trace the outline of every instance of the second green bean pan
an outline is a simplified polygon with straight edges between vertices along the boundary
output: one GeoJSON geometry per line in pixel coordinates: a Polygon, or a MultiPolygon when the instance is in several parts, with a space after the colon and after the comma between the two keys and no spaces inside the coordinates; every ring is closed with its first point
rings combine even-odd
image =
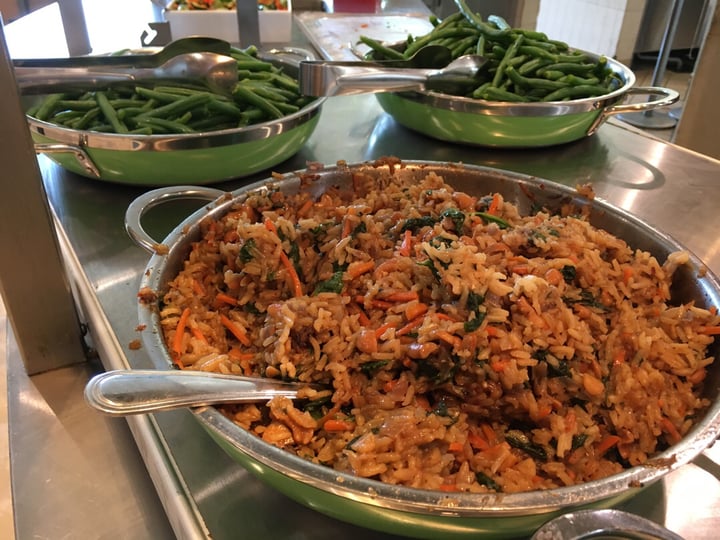
{"type": "MultiPolygon", "coordinates": [[[[608,65],[620,78],[622,86],[604,95],[563,101],[525,102],[491,101],[451,95],[431,91],[421,92],[384,93],[375,95],[383,109],[402,125],[431,137],[446,141],[471,145],[514,148],[543,147],[571,142],[593,134],[612,115],[637,111],[647,111],[670,105],[678,100],[679,94],[673,90],[661,87],[635,87],[635,77],[632,71],[621,63],[607,58],[608,65]],[[624,103],[632,95],[648,95],[656,98],[624,103]]],[[[587,52],[588,57],[598,57],[587,52]]]]}

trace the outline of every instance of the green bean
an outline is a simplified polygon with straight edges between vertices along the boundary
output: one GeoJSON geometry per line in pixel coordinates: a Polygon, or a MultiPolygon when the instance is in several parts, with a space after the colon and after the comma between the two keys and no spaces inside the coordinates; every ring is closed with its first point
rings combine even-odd
{"type": "Polygon", "coordinates": [[[521,47],[525,36],[518,35],[515,40],[509,48],[501,61],[493,78],[492,83],[492,87],[498,87],[500,84],[508,63],[515,55],[521,47]]]}
{"type": "Polygon", "coordinates": [[[183,98],[183,96],[175,93],[164,92],[139,86],[135,89],[137,93],[142,96],[149,99],[153,99],[160,103],[172,103],[179,100],[183,98]]]}
{"type": "Polygon", "coordinates": [[[592,77],[584,78],[576,75],[570,74],[564,76],[558,80],[562,82],[566,82],[567,84],[575,86],[582,85],[597,85],[601,83],[598,77],[592,77]]]}
{"type": "Polygon", "coordinates": [[[452,57],[456,58],[463,55],[468,48],[473,45],[477,43],[477,38],[474,34],[473,36],[469,36],[457,41],[452,47],[450,47],[452,57]]]}
{"type": "Polygon", "coordinates": [[[516,93],[490,85],[482,92],[482,98],[485,99],[495,101],[524,102],[528,102],[529,99],[516,93]]]}
{"type": "Polygon", "coordinates": [[[547,102],[552,101],[560,101],[568,99],[572,99],[597,96],[608,93],[608,89],[602,86],[596,85],[579,85],[577,86],[568,86],[554,91],[546,95],[542,100],[547,102]]]}
{"type": "Polygon", "coordinates": [[[69,109],[77,111],[86,111],[91,109],[95,107],[96,105],[93,100],[88,99],[84,100],[78,100],[62,99],[57,101],[57,105],[58,109],[69,109]]]}
{"type": "Polygon", "coordinates": [[[476,14],[469,8],[464,0],[454,0],[456,5],[460,11],[468,21],[471,24],[478,30],[489,37],[498,38],[507,35],[510,31],[507,29],[496,28],[482,20],[480,16],[476,14]]]}
{"type": "Polygon", "coordinates": [[[554,54],[542,48],[534,46],[529,45],[525,45],[520,48],[520,52],[531,56],[543,58],[556,62],[558,58],[554,54]]]}
{"type": "Polygon", "coordinates": [[[115,110],[110,103],[105,92],[95,92],[95,98],[102,114],[108,122],[117,133],[127,133],[128,130],[124,123],[118,119],[117,114],[115,110]]]}
{"type": "Polygon", "coordinates": [[[503,31],[508,30],[512,29],[505,19],[500,16],[496,15],[490,15],[486,18],[488,22],[494,24],[499,30],[503,31]]]}
{"type": "Polygon", "coordinates": [[[210,94],[199,94],[182,97],[177,100],[154,109],[145,112],[135,117],[136,119],[155,117],[168,118],[174,115],[180,115],[193,108],[198,106],[207,104],[211,98],[210,94]]]}
{"type": "Polygon", "coordinates": [[[418,50],[436,40],[443,39],[449,37],[455,38],[460,37],[464,37],[475,34],[474,28],[465,28],[455,25],[432,31],[428,34],[417,39],[406,48],[403,54],[404,58],[408,58],[415,54],[418,50]]]}
{"type": "Polygon", "coordinates": [[[142,118],[136,117],[135,120],[137,127],[150,127],[155,132],[159,130],[168,133],[195,133],[195,130],[181,122],[155,117],[146,117],[142,118]]]}
{"type": "Polygon", "coordinates": [[[528,76],[532,74],[539,68],[550,63],[551,61],[547,59],[540,57],[533,57],[518,68],[518,72],[522,75],[528,76]]]}
{"type": "Polygon", "coordinates": [[[548,90],[555,90],[566,87],[567,83],[540,78],[528,78],[521,75],[511,66],[508,66],[505,70],[505,73],[514,84],[527,88],[540,88],[548,90]]]}
{"type": "Polygon", "coordinates": [[[272,118],[279,118],[283,116],[283,114],[273,103],[254,92],[252,88],[238,83],[233,90],[233,96],[237,102],[244,102],[255,106],[263,111],[272,118]]]}
{"type": "Polygon", "coordinates": [[[65,94],[57,93],[59,94],[53,94],[47,97],[43,103],[40,106],[35,114],[35,117],[40,120],[46,120],[53,114],[56,109],[58,102],[65,98],[65,94]]]}
{"type": "Polygon", "coordinates": [[[478,38],[475,51],[475,54],[482,56],[486,55],[485,54],[486,38],[484,35],[480,35],[478,38]]]}
{"type": "Polygon", "coordinates": [[[371,48],[374,54],[373,58],[377,60],[390,59],[394,59],[401,60],[405,58],[404,55],[400,52],[384,45],[378,41],[366,36],[360,36],[359,41],[371,48]]]}
{"type": "Polygon", "coordinates": [[[560,71],[566,74],[585,75],[594,70],[595,68],[595,64],[587,64],[583,63],[581,64],[569,62],[565,62],[559,63],[550,64],[538,70],[539,76],[544,71],[560,71]]]}

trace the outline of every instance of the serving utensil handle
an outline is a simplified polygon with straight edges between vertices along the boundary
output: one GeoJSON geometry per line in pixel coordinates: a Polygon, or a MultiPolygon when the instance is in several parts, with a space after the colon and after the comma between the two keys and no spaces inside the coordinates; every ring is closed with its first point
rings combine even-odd
{"type": "Polygon", "coordinates": [[[144,215],[152,208],[169,201],[181,199],[196,199],[213,201],[226,196],[227,192],[213,188],[198,186],[170,186],[148,191],[131,202],[126,211],[125,220],[125,228],[130,237],[141,247],[152,253],[158,252],[159,242],[152,237],[144,228],[141,221],[144,215]]]}
{"type": "Polygon", "coordinates": [[[268,400],[280,396],[295,398],[302,385],[267,379],[244,377],[205,372],[188,371],[132,370],[116,370],[103,373],[92,377],[85,387],[84,396],[90,406],[108,415],[121,416],[194,406],[202,406],[220,403],[255,402],[268,400]]]}

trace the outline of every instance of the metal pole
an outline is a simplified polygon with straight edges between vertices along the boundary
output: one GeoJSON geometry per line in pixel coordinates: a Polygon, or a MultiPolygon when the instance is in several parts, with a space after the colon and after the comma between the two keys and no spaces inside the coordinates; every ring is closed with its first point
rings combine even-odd
{"type": "Polygon", "coordinates": [[[238,23],[239,37],[239,43],[242,48],[254,45],[260,47],[259,18],[257,0],[238,0],[236,3],[236,10],[238,23]]]}
{"type": "Polygon", "coordinates": [[[85,351],[78,314],[67,276],[29,129],[21,105],[13,68],[5,40],[2,20],[0,17],[0,96],[0,116],[2,123],[0,134],[0,161],[3,165],[0,186],[3,195],[0,199],[0,291],[26,370],[30,375],[85,361],[85,351]]]}
{"type": "Polygon", "coordinates": [[[88,34],[82,0],[58,0],[58,5],[65,34],[68,51],[70,56],[79,56],[87,54],[91,52],[91,46],[88,34]]]}
{"type": "MultiPolygon", "coordinates": [[[[656,64],[651,82],[651,86],[658,86],[662,84],[665,76],[666,68],[669,57],[682,10],[684,2],[683,0],[672,0],[671,7],[665,31],[662,39],[656,64]]],[[[640,112],[625,113],[617,115],[618,118],[628,123],[637,127],[652,129],[666,129],[673,128],[677,123],[677,119],[673,117],[666,111],[651,110],[640,112]]]]}

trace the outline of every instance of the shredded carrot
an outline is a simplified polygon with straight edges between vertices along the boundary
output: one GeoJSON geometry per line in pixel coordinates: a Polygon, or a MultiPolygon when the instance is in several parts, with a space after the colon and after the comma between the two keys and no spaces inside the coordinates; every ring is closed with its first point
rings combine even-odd
{"type": "Polygon", "coordinates": [[[327,419],[323,424],[323,429],[330,432],[349,431],[354,428],[354,424],[350,422],[343,420],[331,419],[327,419]]]}
{"type": "Polygon", "coordinates": [[[391,328],[395,328],[397,326],[396,323],[392,322],[387,322],[382,325],[375,330],[375,334],[376,338],[380,339],[383,334],[389,329],[391,328]]]}
{"type": "Polygon", "coordinates": [[[301,217],[305,216],[307,213],[312,207],[314,203],[313,199],[309,199],[297,210],[297,215],[301,217]]]}
{"type": "Polygon", "coordinates": [[[374,299],[371,302],[372,307],[376,308],[377,309],[386,310],[394,306],[394,303],[382,300],[374,299]]]}
{"type": "Polygon", "coordinates": [[[458,441],[454,441],[450,443],[448,447],[448,451],[452,453],[460,453],[462,452],[464,447],[463,443],[462,443],[458,441]]]}
{"type": "Polygon", "coordinates": [[[383,390],[387,393],[391,392],[397,385],[399,381],[399,379],[389,379],[383,386],[383,390]]]}
{"type": "Polygon", "coordinates": [[[500,196],[498,193],[494,193],[496,194],[493,194],[492,200],[488,208],[487,213],[492,215],[496,215],[499,209],[500,201],[500,196]]]}
{"type": "Polygon", "coordinates": [[[195,327],[190,327],[190,330],[193,336],[197,339],[205,343],[207,343],[207,339],[201,331],[201,330],[195,327]]]}
{"type": "Polygon", "coordinates": [[[246,346],[250,346],[251,342],[246,333],[244,328],[243,328],[238,324],[231,320],[225,315],[221,313],[220,318],[221,322],[225,328],[231,332],[238,340],[242,344],[246,346]]]}
{"type": "Polygon", "coordinates": [[[699,333],[707,335],[720,335],[720,326],[701,326],[698,330],[699,333]]]}
{"type": "Polygon", "coordinates": [[[627,285],[633,275],[633,270],[631,267],[627,266],[623,268],[623,283],[627,285]]]}
{"type": "Polygon", "coordinates": [[[459,491],[459,490],[456,485],[450,484],[442,484],[438,486],[438,490],[445,492],[455,492],[459,491]]]}
{"type": "Polygon", "coordinates": [[[485,329],[486,332],[489,337],[497,337],[499,334],[499,330],[497,327],[488,325],[485,329]]]}
{"type": "Polygon", "coordinates": [[[538,410],[536,418],[537,420],[542,419],[548,417],[551,413],[553,408],[549,405],[545,405],[538,408],[538,410]]]}
{"type": "Polygon", "coordinates": [[[682,437],[676,426],[666,417],[662,417],[661,422],[663,431],[667,434],[669,438],[671,443],[676,443],[680,441],[682,437]]]}
{"type": "Polygon", "coordinates": [[[349,216],[355,216],[355,208],[351,207],[347,209],[347,213],[343,221],[342,238],[345,238],[351,235],[352,229],[352,224],[349,216]]]}
{"type": "Polygon", "coordinates": [[[192,286],[194,293],[198,296],[203,296],[207,293],[206,292],[204,287],[198,280],[194,279],[192,281],[192,286]]]}
{"type": "Polygon", "coordinates": [[[616,435],[609,435],[602,439],[596,448],[597,454],[603,454],[611,448],[616,445],[620,442],[620,437],[616,435]]]}
{"type": "Polygon", "coordinates": [[[483,433],[485,440],[491,445],[497,444],[497,437],[493,428],[489,424],[485,423],[480,423],[480,427],[483,433]]]}
{"type": "Polygon", "coordinates": [[[613,356],[613,365],[617,365],[625,363],[626,359],[626,352],[624,348],[620,347],[615,352],[613,356]]]}
{"type": "Polygon", "coordinates": [[[550,268],[545,274],[545,279],[549,284],[553,286],[557,286],[561,284],[564,279],[561,271],[555,268],[550,268]]]}
{"type": "Polygon", "coordinates": [[[424,315],[420,315],[410,321],[402,327],[396,331],[396,336],[401,336],[406,335],[410,333],[421,325],[424,319],[424,315]]]}
{"type": "Polygon", "coordinates": [[[436,336],[443,341],[455,348],[459,348],[461,345],[461,340],[459,337],[452,334],[446,331],[436,331],[436,336]]]}
{"type": "Polygon", "coordinates": [[[476,433],[468,433],[468,441],[473,448],[477,450],[486,450],[491,446],[483,437],[476,433]]]}
{"type": "Polygon", "coordinates": [[[528,264],[524,263],[518,263],[509,267],[509,269],[512,273],[523,276],[524,275],[528,275],[530,272],[530,268],[528,264]]]}
{"type": "Polygon", "coordinates": [[[413,360],[406,356],[402,361],[402,364],[405,368],[410,369],[413,365],[413,360]]]}
{"type": "Polygon", "coordinates": [[[408,302],[420,299],[417,291],[409,290],[411,291],[400,291],[392,293],[383,299],[392,302],[397,302],[401,303],[404,302],[408,302]]]}
{"type": "Polygon", "coordinates": [[[349,308],[352,313],[357,313],[359,322],[363,326],[369,326],[371,322],[370,320],[362,308],[357,302],[354,301],[349,304],[349,308]]]}
{"type": "Polygon", "coordinates": [[[245,353],[241,351],[238,348],[234,347],[229,349],[227,354],[232,358],[239,361],[248,361],[254,359],[256,353],[245,353]]]}
{"type": "Polygon", "coordinates": [[[280,259],[285,268],[289,275],[292,285],[293,293],[296,298],[303,296],[302,284],[300,280],[297,272],[294,266],[287,256],[284,251],[280,250],[280,259]]]}
{"type": "Polygon", "coordinates": [[[404,231],[403,237],[398,253],[400,255],[406,257],[410,256],[411,252],[412,240],[412,232],[409,228],[404,231]]]}
{"type": "Polygon", "coordinates": [[[504,372],[508,364],[508,360],[506,359],[495,359],[490,362],[490,365],[491,369],[497,373],[501,373],[504,372]]]}
{"type": "Polygon", "coordinates": [[[433,314],[435,318],[442,320],[450,321],[452,322],[456,322],[453,318],[446,314],[441,312],[437,312],[433,314]]]}
{"type": "Polygon", "coordinates": [[[176,329],[172,344],[172,350],[175,354],[176,357],[175,362],[182,367],[179,358],[183,351],[182,345],[183,337],[187,324],[188,319],[191,312],[190,308],[186,307],[181,314],[176,329]]]}
{"type": "MultiPolygon", "coordinates": [[[[303,296],[302,285],[296,270],[294,266],[282,248],[280,250],[280,260],[289,275],[291,282],[294,296],[299,297],[303,296]]],[[[270,219],[266,218],[264,222],[264,225],[267,230],[277,235],[278,233],[276,226],[270,219]]]]}
{"type": "Polygon", "coordinates": [[[349,264],[346,272],[351,279],[355,279],[361,275],[373,270],[375,267],[375,261],[356,261],[349,264]]]}
{"type": "Polygon", "coordinates": [[[429,308],[427,304],[419,302],[411,303],[406,307],[405,312],[405,316],[408,321],[414,320],[416,318],[427,313],[429,308]]]}
{"type": "Polygon", "coordinates": [[[228,295],[224,293],[218,293],[215,298],[219,302],[220,302],[234,306],[238,304],[238,303],[237,299],[228,295]]]}

